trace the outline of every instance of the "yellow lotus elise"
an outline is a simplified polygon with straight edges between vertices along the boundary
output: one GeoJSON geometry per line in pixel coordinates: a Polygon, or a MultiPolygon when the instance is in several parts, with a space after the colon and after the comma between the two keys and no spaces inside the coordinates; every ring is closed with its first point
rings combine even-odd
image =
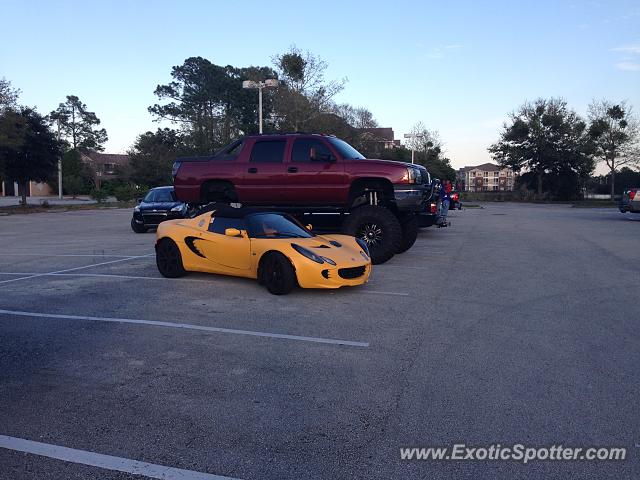
{"type": "Polygon", "coordinates": [[[188,271],[198,271],[258,279],[273,294],[280,295],[288,293],[297,285],[303,288],[335,288],[360,285],[367,282],[371,271],[371,262],[366,243],[360,239],[344,235],[315,235],[309,226],[305,227],[292,217],[284,213],[248,208],[233,208],[227,205],[218,204],[208,207],[208,211],[193,218],[165,221],[157,228],[156,261],[158,269],[163,276],[173,278],[182,276],[188,271]]]}

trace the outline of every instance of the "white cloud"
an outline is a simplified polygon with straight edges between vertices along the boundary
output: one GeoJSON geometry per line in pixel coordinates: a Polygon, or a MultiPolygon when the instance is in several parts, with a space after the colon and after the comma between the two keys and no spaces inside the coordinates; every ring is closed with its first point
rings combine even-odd
{"type": "Polygon", "coordinates": [[[640,63],[638,63],[630,61],[623,61],[621,62],[615,64],[615,65],[619,70],[628,71],[640,71],[640,63]]]}
{"type": "Polygon", "coordinates": [[[611,51],[623,52],[631,54],[640,54],[640,44],[636,43],[637,44],[629,44],[624,46],[618,47],[611,49],[611,51]]]}
{"type": "Polygon", "coordinates": [[[426,56],[431,59],[441,59],[445,57],[445,51],[455,50],[463,48],[463,45],[459,44],[450,44],[440,47],[434,47],[430,49],[426,56]]]}

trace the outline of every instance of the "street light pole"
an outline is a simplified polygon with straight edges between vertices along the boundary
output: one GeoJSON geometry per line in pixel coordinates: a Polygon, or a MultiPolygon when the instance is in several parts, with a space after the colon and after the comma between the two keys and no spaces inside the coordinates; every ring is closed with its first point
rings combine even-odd
{"type": "MultiPolygon", "coordinates": [[[[413,139],[420,139],[424,138],[424,135],[418,134],[404,134],[404,138],[415,140],[413,139]]],[[[413,164],[415,163],[414,159],[415,151],[415,142],[411,142],[411,163],[413,164]]]]}
{"type": "MultiPolygon", "coordinates": [[[[58,160],[58,199],[61,200],[63,199],[62,175],[62,153],[58,160]]],[[[60,119],[57,119],[57,137],[58,145],[60,142],[60,119]]]]}
{"type": "Polygon", "coordinates": [[[263,134],[263,122],[262,101],[262,93],[263,87],[258,88],[259,95],[258,93],[259,101],[259,134],[263,134]]]}
{"type": "Polygon", "coordinates": [[[261,135],[263,132],[263,123],[262,102],[263,95],[262,90],[265,88],[275,88],[279,85],[279,81],[276,79],[266,79],[268,80],[258,82],[249,80],[243,81],[242,86],[245,89],[258,89],[258,94],[259,132],[261,135]]]}

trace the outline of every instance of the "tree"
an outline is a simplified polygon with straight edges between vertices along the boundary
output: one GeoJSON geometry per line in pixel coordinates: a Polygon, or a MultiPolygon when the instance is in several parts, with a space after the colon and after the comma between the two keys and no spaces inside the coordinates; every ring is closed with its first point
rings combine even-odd
{"type": "Polygon", "coordinates": [[[354,107],[346,103],[344,104],[336,104],[331,109],[332,113],[341,117],[347,123],[354,128],[359,129],[376,128],[380,126],[373,116],[373,114],[366,107],[354,107]]]}
{"type": "Polygon", "coordinates": [[[172,165],[176,157],[190,153],[190,148],[187,144],[183,135],[172,129],[159,129],[155,132],[149,132],[139,135],[135,143],[128,153],[130,158],[127,176],[132,183],[149,187],[163,186],[172,183],[172,165]]]}
{"type": "Polygon", "coordinates": [[[4,172],[8,178],[15,179],[22,187],[22,204],[25,206],[29,180],[46,181],[56,170],[58,157],[60,153],[60,146],[43,117],[34,110],[22,107],[19,111],[7,110],[0,116],[0,161],[4,166],[4,172]]]}
{"type": "Polygon", "coordinates": [[[74,150],[82,149],[100,151],[104,150],[103,144],[108,140],[107,131],[103,128],[96,128],[100,125],[100,121],[94,112],[87,111],[87,106],[76,96],[71,95],[66,97],[66,102],[60,103],[58,108],[50,113],[49,120],[57,125],[60,130],[60,134],[70,146],[74,150]]]}
{"type": "Polygon", "coordinates": [[[548,175],[571,175],[577,179],[584,178],[590,174],[594,166],[588,155],[589,149],[586,133],[586,124],[576,113],[568,108],[564,99],[539,99],[532,103],[524,103],[517,112],[510,114],[510,124],[505,123],[499,141],[489,147],[489,151],[502,167],[509,167],[518,172],[524,169],[536,177],[538,196],[543,194],[543,179],[548,175]]]}
{"type": "Polygon", "coordinates": [[[325,61],[309,52],[304,53],[295,46],[291,46],[289,51],[279,55],[275,55],[272,59],[279,77],[282,83],[275,95],[275,107],[278,117],[278,125],[281,130],[297,131],[304,130],[313,130],[313,120],[321,114],[331,113],[332,107],[332,98],[343,89],[347,79],[326,81],[324,77],[328,65],[325,61]]]}
{"type": "Polygon", "coordinates": [[[610,178],[610,192],[612,199],[615,192],[615,177],[618,169],[626,165],[640,165],[639,145],[640,139],[640,127],[637,118],[633,115],[631,107],[624,102],[614,104],[606,100],[592,101],[588,112],[590,123],[588,132],[593,148],[593,157],[598,161],[603,161],[609,170],[610,178]]]}
{"type": "MultiPolygon", "coordinates": [[[[155,104],[149,107],[148,111],[157,117],[158,121],[167,120],[180,126],[185,138],[192,143],[198,153],[208,155],[240,134],[257,132],[257,106],[256,91],[242,89],[242,81],[247,80],[259,81],[276,76],[275,72],[267,67],[237,68],[229,65],[225,67],[217,65],[202,57],[190,57],[181,65],[173,67],[171,73],[173,80],[166,85],[158,85],[154,92],[158,99],[169,103],[155,104]]],[[[266,119],[271,115],[271,95],[265,94],[263,108],[266,119]]]]}
{"type": "Polygon", "coordinates": [[[17,108],[17,101],[20,93],[20,89],[14,89],[11,84],[11,82],[7,80],[3,77],[4,78],[0,78],[0,113],[4,112],[8,108],[15,109],[17,108]]]}

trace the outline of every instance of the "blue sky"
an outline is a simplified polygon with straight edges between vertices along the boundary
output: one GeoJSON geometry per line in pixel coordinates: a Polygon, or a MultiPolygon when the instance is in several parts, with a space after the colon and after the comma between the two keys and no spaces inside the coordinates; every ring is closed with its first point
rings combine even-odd
{"type": "Polygon", "coordinates": [[[23,2],[0,0],[3,23],[0,33],[0,74],[22,90],[21,102],[48,113],[69,94],[76,94],[100,117],[110,137],[107,152],[125,152],[139,133],[156,127],[146,109],[156,100],[152,92],[157,84],[170,81],[170,69],[190,56],[203,56],[218,64],[241,66],[270,64],[270,58],[293,44],[321,56],[329,65],[327,78],[349,78],[345,88],[335,100],[368,107],[382,126],[393,127],[398,139],[418,121],[439,132],[454,166],[472,165],[491,160],[485,148],[496,139],[507,114],[526,100],[561,95],[582,115],[592,98],[626,99],[640,112],[640,3],[636,1],[588,1],[568,0],[525,2],[327,1],[312,5],[305,2],[126,1],[92,2],[23,2]]]}

